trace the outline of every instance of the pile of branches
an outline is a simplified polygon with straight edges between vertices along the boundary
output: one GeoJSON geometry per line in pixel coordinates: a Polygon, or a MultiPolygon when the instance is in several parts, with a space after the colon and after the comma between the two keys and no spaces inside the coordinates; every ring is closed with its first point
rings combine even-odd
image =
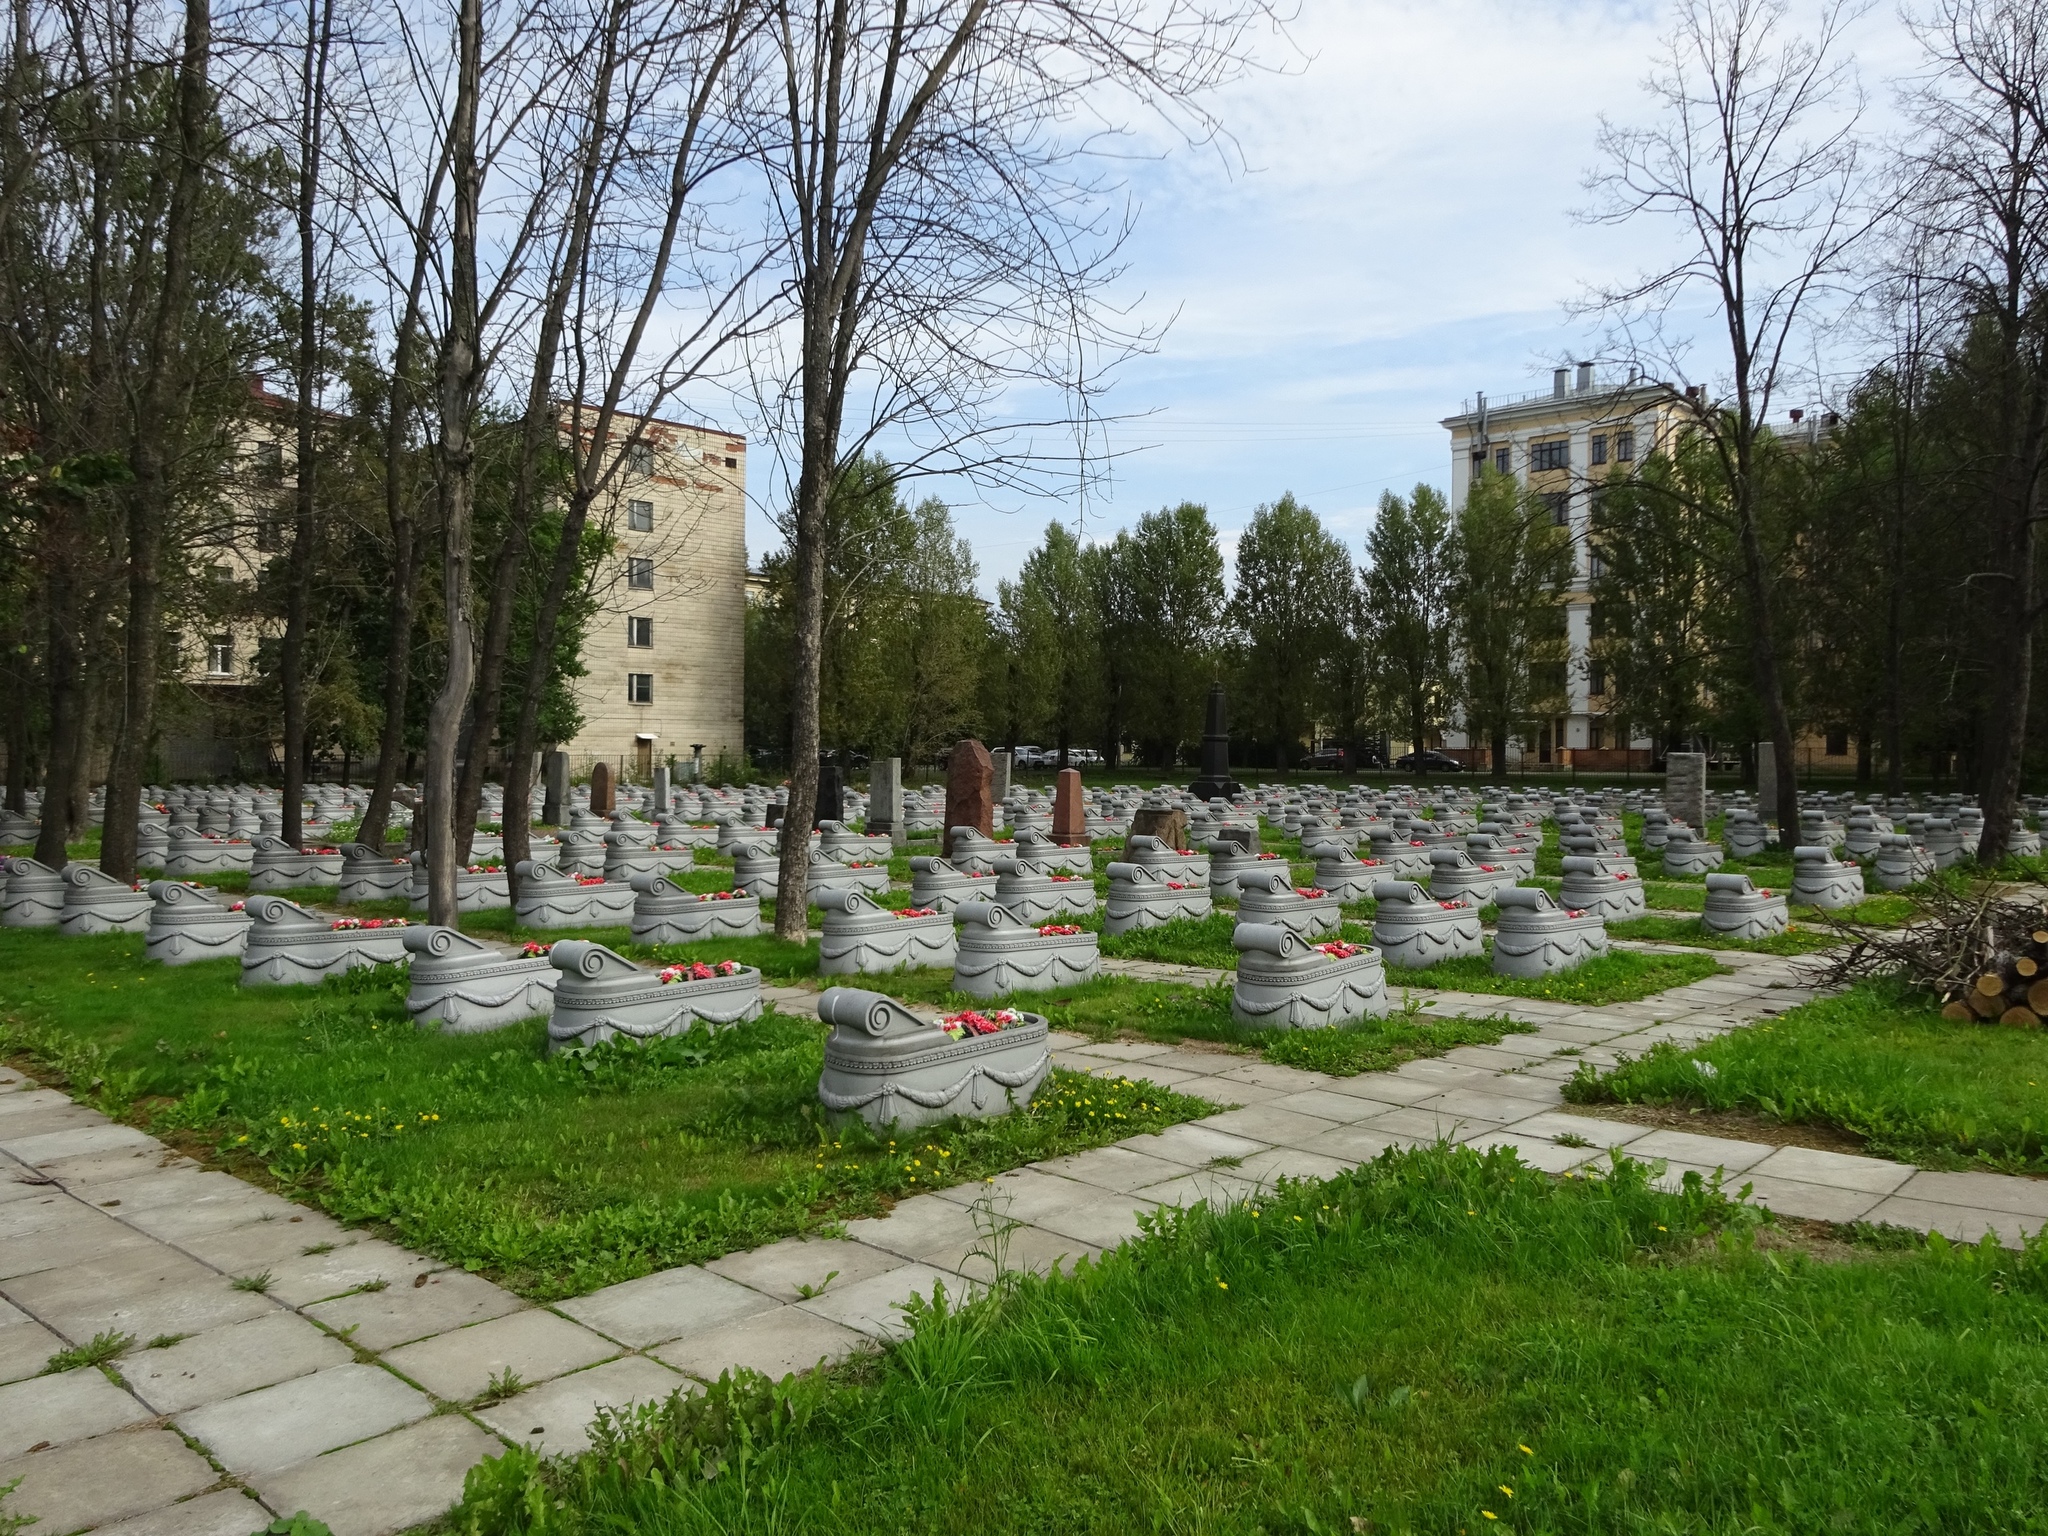
{"type": "Polygon", "coordinates": [[[1850,941],[1823,960],[1818,981],[1833,987],[1870,977],[1886,977],[1937,996],[1948,1019],[2038,1027],[2048,1018],[2048,907],[1995,881],[1964,883],[1933,882],[1914,895],[1916,911],[1906,926],[1884,929],[1832,917],[1829,924],[1850,941]]]}

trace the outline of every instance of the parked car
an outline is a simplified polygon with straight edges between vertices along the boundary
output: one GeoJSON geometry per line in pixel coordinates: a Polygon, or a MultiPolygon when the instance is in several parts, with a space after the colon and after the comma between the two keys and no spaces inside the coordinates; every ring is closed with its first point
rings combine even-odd
{"type": "Polygon", "coordinates": [[[1344,768],[1344,753],[1342,747],[1323,747],[1312,752],[1305,760],[1303,766],[1312,770],[1338,772],[1344,768]]]}
{"type": "Polygon", "coordinates": [[[1082,748],[1069,750],[1068,759],[1070,766],[1081,767],[1100,766],[1104,760],[1102,753],[1098,750],[1082,748]]]}
{"type": "Polygon", "coordinates": [[[1036,745],[1019,745],[1013,751],[1013,767],[1040,767],[1048,760],[1048,754],[1036,745]]]}
{"type": "Polygon", "coordinates": [[[1457,759],[1439,750],[1430,749],[1420,752],[1412,751],[1394,759],[1394,767],[1397,771],[1426,773],[1437,772],[1465,772],[1465,765],[1457,759]]]}

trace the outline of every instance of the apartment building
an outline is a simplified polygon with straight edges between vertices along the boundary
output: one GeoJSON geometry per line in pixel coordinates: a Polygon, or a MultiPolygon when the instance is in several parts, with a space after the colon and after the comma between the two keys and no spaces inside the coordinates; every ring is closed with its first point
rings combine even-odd
{"type": "MultiPolygon", "coordinates": [[[[1575,573],[1565,594],[1568,657],[1565,663],[1565,711],[1537,724],[1534,740],[1509,744],[1526,764],[1612,771],[1650,766],[1653,743],[1646,735],[1629,737],[1608,718],[1608,692],[1602,667],[1591,659],[1593,551],[1589,535],[1596,489],[1618,470],[1626,473],[1674,429],[1680,409],[1671,386],[1633,377],[1618,381],[1601,377],[1591,363],[1556,369],[1549,390],[1491,398],[1482,393],[1442,423],[1451,438],[1451,502],[1460,508],[1483,467],[1515,477],[1547,505],[1557,525],[1571,529],[1575,573]]],[[[1472,757],[1486,748],[1453,729],[1445,733],[1446,750],[1472,757]]]]}
{"type": "MultiPolygon", "coordinates": [[[[586,629],[582,659],[586,675],[574,681],[583,727],[564,747],[579,774],[599,759],[645,783],[657,762],[738,757],[743,749],[746,442],[713,426],[651,418],[614,423],[615,439],[639,438],[590,515],[612,548],[595,576],[599,608],[586,629]]],[[[267,390],[258,378],[218,526],[203,536],[198,598],[173,626],[185,696],[167,711],[164,770],[173,777],[263,774],[275,752],[275,713],[255,706],[262,647],[282,626],[256,610],[255,592],[266,565],[286,548],[295,459],[293,403],[267,390]]],[[[563,409],[562,433],[573,431],[571,411],[563,409]]]]}

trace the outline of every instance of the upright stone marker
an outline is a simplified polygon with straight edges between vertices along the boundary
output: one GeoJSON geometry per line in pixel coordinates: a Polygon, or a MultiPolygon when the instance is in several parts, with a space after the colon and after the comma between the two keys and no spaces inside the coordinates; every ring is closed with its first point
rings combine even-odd
{"type": "Polygon", "coordinates": [[[613,776],[610,766],[600,759],[593,766],[590,783],[590,809],[593,815],[610,816],[614,809],[613,776]]]}
{"type": "Polygon", "coordinates": [[[1006,750],[992,753],[992,775],[991,792],[994,803],[1000,806],[1007,798],[1011,784],[1013,765],[1013,754],[1006,750]]]}
{"type": "Polygon", "coordinates": [[[669,767],[664,763],[655,765],[653,773],[653,792],[654,810],[656,814],[666,814],[672,810],[672,803],[669,767]]]}
{"type": "Polygon", "coordinates": [[[1081,775],[1079,769],[1067,768],[1057,774],[1051,834],[1055,842],[1063,844],[1081,844],[1087,842],[1081,775]]]}
{"type": "Polygon", "coordinates": [[[844,813],[845,803],[843,780],[837,759],[821,758],[820,762],[813,822],[813,830],[824,820],[840,820],[844,813]]]}
{"type": "Polygon", "coordinates": [[[1759,820],[1768,825],[1775,825],[1778,821],[1778,778],[1774,742],[1757,742],[1756,749],[1759,820]]]}
{"type": "Polygon", "coordinates": [[[901,758],[891,757],[873,764],[870,771],[868,812],[866,830],[871,835],[888,834],[894,847],[906,847],[907,840],[902,811],[901,758]]]}
{"type": "Polygon", "coordinates": [[[1189,851],[1189,828],[1186,813],[1179,806],[1170,807],[1152,806],[1139,808],[1133,815],[1130,827],[1130,834],[1155,836],[1172,849],[1189,851]]]}
{"type": "Polygon", "coordinates": [[[948,771],[943,855],[952,856],[952,829],[957,826],[973,828],[992,839],[994,831],[993,760],[988,750],[979,740],[970,738],[959,741],[951,754],[948,771]]]}
{"type": "Polygon", "coordinates": [[[1230,777],[1226,695],[1222,683],[1213,683],[1208,696],[1205,729],[1201,750],[1201,776],[1189,786],[1190,792],[1200,800],[1227,799],[1242,792],[1242,786],[1230,777]]]}
{"type": "Polygon", "coordinates": [[[569,791],[569,760],[566,751],[555,749],[545,753],[543,767],[544,797],[541,820],[547,825],[556,826],[566,822],[569,791]]]}
{"type": "Polygon", "coordinates": [[[1684,821],[1698,838],[1706,836],[1706,755],[1701,753],[1672,752],[1667,755],[1667,782],[1664,797],[1665,807],[1674,818],[1684,821]]]}

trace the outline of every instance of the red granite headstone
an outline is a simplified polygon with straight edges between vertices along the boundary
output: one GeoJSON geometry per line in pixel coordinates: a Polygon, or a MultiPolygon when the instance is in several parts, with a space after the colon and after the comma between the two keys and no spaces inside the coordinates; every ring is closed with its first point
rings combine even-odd
{"type": "Polygon", "coordinates": [[[1080,770],[1067,767],[1057,775],[1051,833],[1054,841],[1061,844],[1077,844],[1087,842],[1080,770]]]}
{"type": "Polygon", "coordinates": [[[614,806],[613,775],[608,765],[601,760],[593,765],[590,783],[590,810],[594,815],[607,816],[612,814],[614,806]]]}
{"type": "Polygon", "coordinates": [[[974,828],[986,837],[994,837],[993,759],[987,748],[978,740],[970,738],[959,741],[952,752],[948,769],[944,840],[944,856],[952,856],[952,829],[956,827],[974,828]]]}

